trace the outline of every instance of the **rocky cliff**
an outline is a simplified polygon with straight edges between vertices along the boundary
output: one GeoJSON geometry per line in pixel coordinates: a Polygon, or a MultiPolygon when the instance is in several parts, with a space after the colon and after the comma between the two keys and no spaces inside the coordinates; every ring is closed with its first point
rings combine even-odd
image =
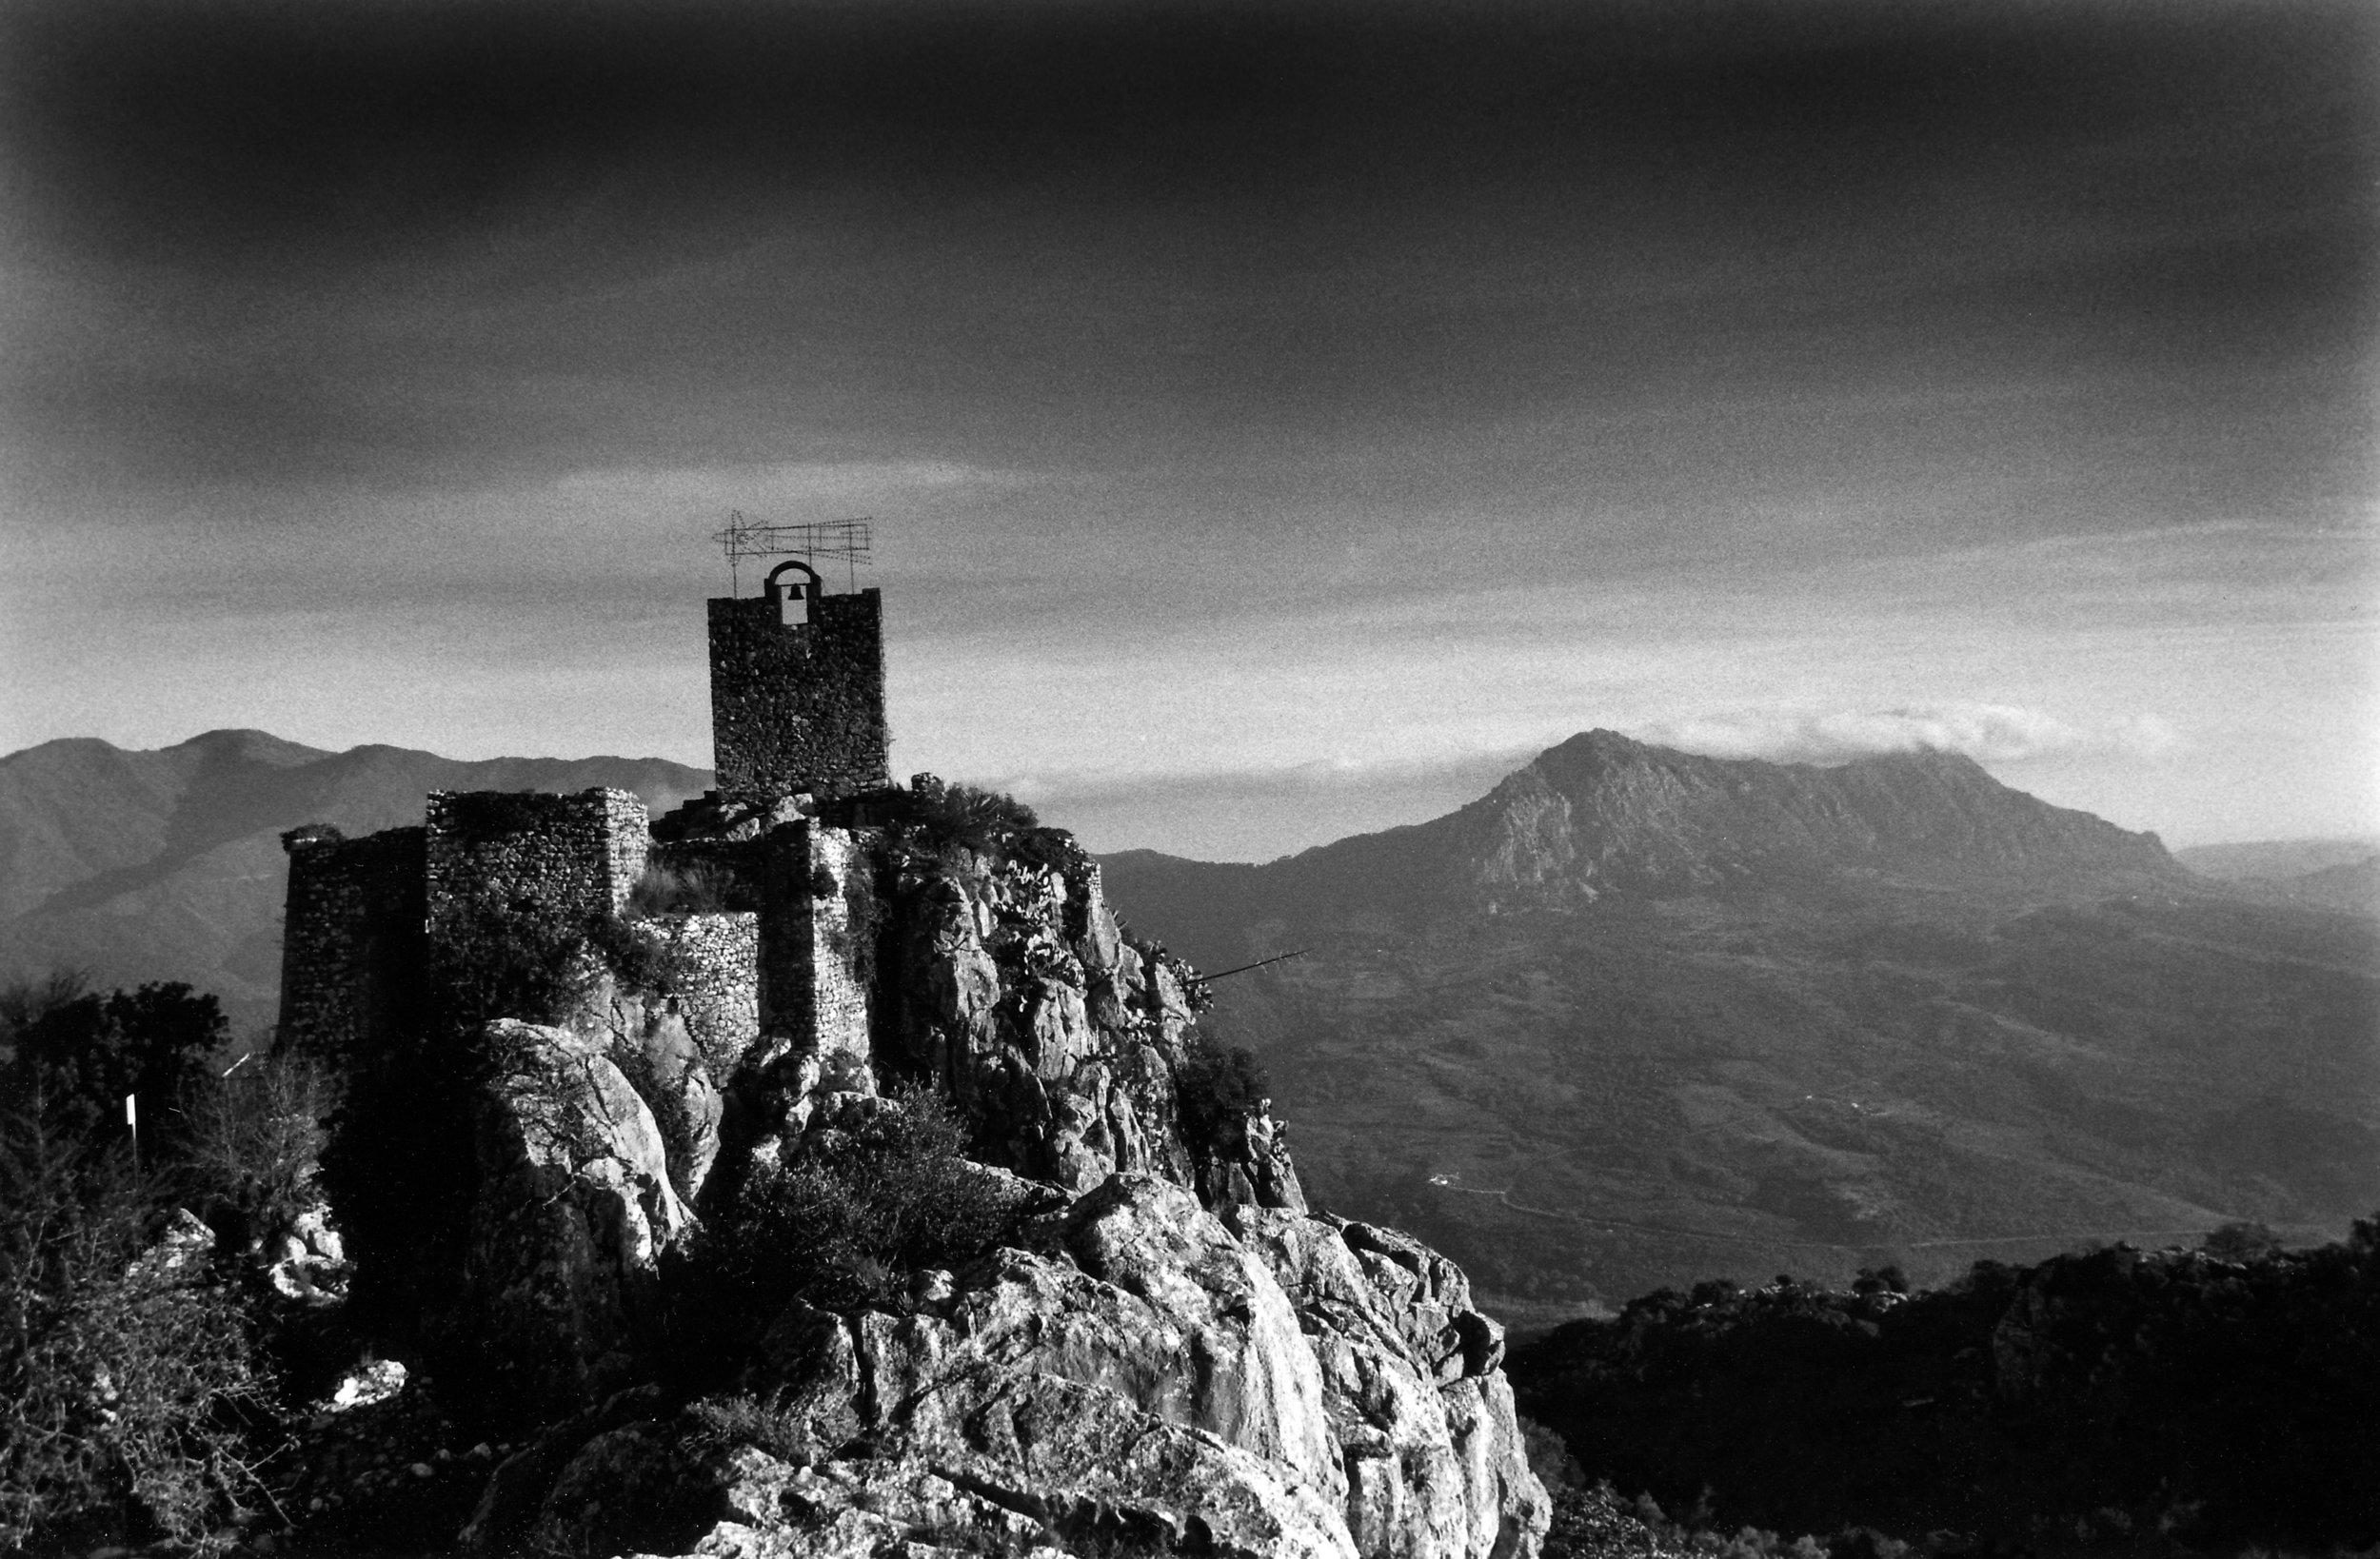
{"type": "Polygon", "coordinates": [[[1549,1506],[1522,1453],[1496,1323],[1478,1312],[1459,1271],[1405,1235],[1309,1211],[1279,1124],[1195,1026],[1204,986],[1187,965],[1119,930],[1093,863],[1066,837],[1008,816],[954,828],[947,808],[838,830],[817,878],[819,956],[864,990],[864,1019],[810,1035],[761,1031],[741,1047],[689,1030],[668,957],[618,957],[618,948],[683,946],[671,918],[605,932],[565,1009],[487,1024],[460,1038],[471,1161],[442,1235],[407,1243],[367,1231],[358,1259],[416,1266],[402,1284],[428,1389],[524,1444],[492,1478],[467,1535],[483,1550],[735,1554],[1208,1553],[1525,1558],[1537,1549],[1549,1506]],[[964,1155],[935,1156],[941,1120],[964,1155]]]}

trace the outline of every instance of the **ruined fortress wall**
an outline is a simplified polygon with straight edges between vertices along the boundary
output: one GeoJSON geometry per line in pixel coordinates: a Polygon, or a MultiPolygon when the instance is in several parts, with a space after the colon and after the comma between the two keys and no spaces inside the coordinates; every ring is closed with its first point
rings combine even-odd
{"type": "Polygon", "coordinates": [[[768,598],[716,598],[707,602],[715,766],[723,796],[764,801],[803,791],[833,797],[889,785],[880,592],[872,588],[851,594],[809,598],[810,622],[792,626],[782,622],[778,604],[768,598]]]}
{"type": "Polygon", "coordinates": [[[527,792],[431,792],[427,799],[426,916],[433,943],[461,933],[472,910],[484,904],[506,908],[531,905],[569,921],[618,913],[645,866],[649,845],[645,807],[633,793],[616,789],[594,789],[568,795],[527,792]]]}
{"type": "Polygon", "coordinates": [[[823,1049],[830,1043],[865,1053],[869,1046],[869,1012],[875,950],[872,945],[877,919],[873,876],[862,837],[851,830],[822,827],[810,830],[814,863],[811,928],[814,951],[811,988],[812,1019],[823,1049]],[[832,891],[820,892],[832,878],[832,891]]]}
{"type": "Polygon", "coordinates": [[[669,944],[680,1012],[714,1079],[727,1079],[760,1035],[759,997],[760,917],[756,914],[728,912],[672,917],[648,922],[669,944]]]}
{"type": "Polygon", "coordinates": [[[422,994],[426,959],[426,829],[399,827],[349,841],[327,825],[293,830],[282,838],[288,858],[278,1043],[316,1056],[337,1058],[368,1053],[392,1037],[391,1028],[407,1022],[422,994]]]}
{"type": "Polygon", "coordinates": [[[759,1020],[762,1032],[863,1057],[868,1054],[875,929],[879,916],[867,834],[803,821],[783,824],[764,838],[764,908],[759,918],[759,1020]]]}

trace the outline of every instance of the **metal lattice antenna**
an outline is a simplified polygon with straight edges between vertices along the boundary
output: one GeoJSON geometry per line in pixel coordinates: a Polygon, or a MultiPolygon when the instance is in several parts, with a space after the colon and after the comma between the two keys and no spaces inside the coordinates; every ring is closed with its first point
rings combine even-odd
{"type": "Polygon", "coordinates": [[[872,563],[872,518],[794,523],[764,523],[747,520],[742,512],[731,510],[728,525],[711,538],[722,545],[731,569],[731,593],[740,590],[739,564],[745,559],[791,557],[808,562],[839,559],[845,562],[848,587],[856,589],[856,566],[872,563]]]}

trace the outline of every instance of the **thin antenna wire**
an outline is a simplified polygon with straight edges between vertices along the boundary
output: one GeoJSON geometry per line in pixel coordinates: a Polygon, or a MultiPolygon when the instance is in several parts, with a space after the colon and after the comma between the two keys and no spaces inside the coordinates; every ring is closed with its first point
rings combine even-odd
{"type": "Polygon", "coordinates": [[[791,557],[811,562],[841,558],[846,564],[847,587],[856,592],[856,567],[872,563],[872,518],[795,523],[762,523],[749,521],[740,510],[731,510],[727,526],[713,535],[714,542],[722,545],[731,568],[731,590],[740,590],[740,562],[745,559],[791,557]]]}

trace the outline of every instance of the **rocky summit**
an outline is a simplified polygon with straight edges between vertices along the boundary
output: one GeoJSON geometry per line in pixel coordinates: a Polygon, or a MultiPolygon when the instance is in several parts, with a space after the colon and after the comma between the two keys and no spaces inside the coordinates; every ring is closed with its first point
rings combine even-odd
{"type": "MultiPolygon", "coordinates": [[[[647,847],[626,802],[432,806],[429,980],[446,994],[414,1042],[318,1001],[290,1040],[335,1057],[351,1080],[325,1172],[354,1263],[355,1316],[414,1366],[409,1388],[456,1421],[449,1439],[510,1445],[454,1537],[472,1551],[818,1556],[1227,1553],[1256,1559],[1530,1559],[1551,1519],[1502,1374],[1503,1336],[1454,1263],[1402,1233],[1309,1208],[1286,1143],[1246,1065],[1200,1036],[1204,984],[1160,946],[1123,933],[1106,906],[1098,864],[1013,805],[922,779],[912,790],[761,819],[717,802],[687,808],[647,847]],[[645,861],[623,907],[560,937],[517,891],[521,872],[635,865],[645,861]],[[532,952],[560,975],[540,982],[515,965],[532,952]]],[[[333,871],[341,842],[305,836],[301,878],[333,871]]]]}

